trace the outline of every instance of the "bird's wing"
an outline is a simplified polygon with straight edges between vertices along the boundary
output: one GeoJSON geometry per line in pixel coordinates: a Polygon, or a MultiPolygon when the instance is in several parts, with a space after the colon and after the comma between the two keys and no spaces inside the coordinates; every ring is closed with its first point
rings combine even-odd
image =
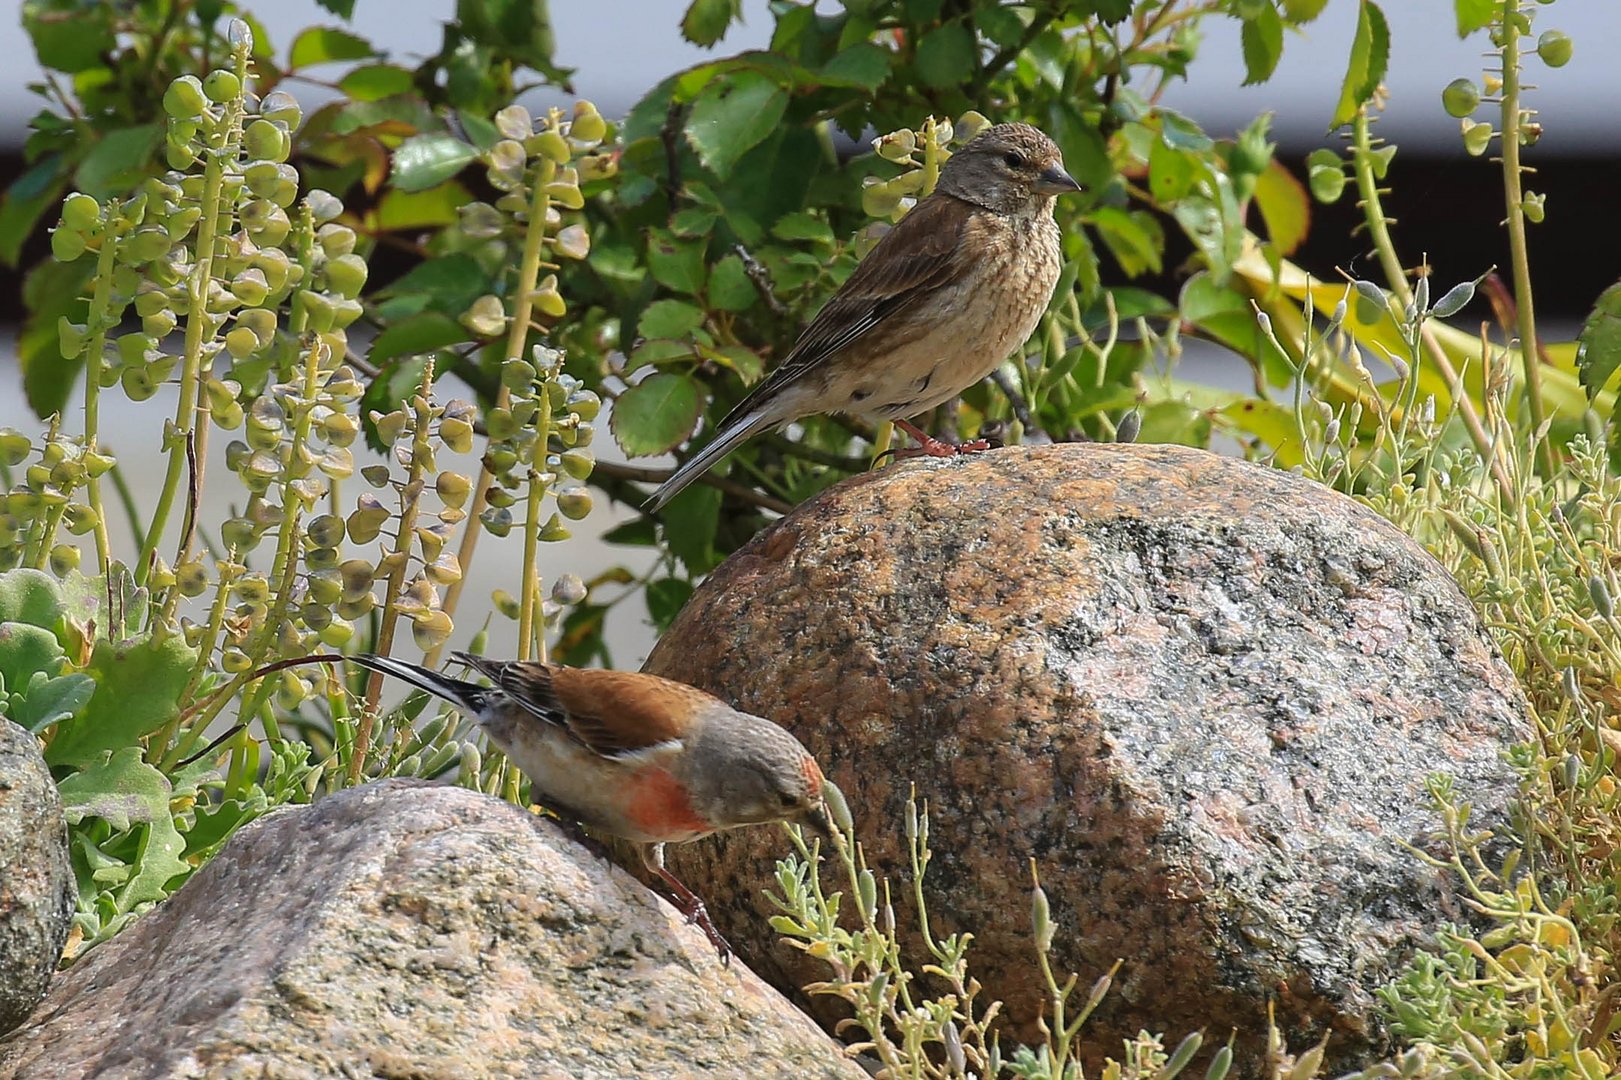
{"type": "Polygon", "coordinates": [[[588,669],[531,661],[497,661],[460,651],[453,655],[489,678],[515,704],[537,718],[560,727],[587,749],[601,756],[614,759],[657,758],[680,749],[688,720],[696,711],[714,703],[710,695],[686,685],[648,674],[588,669]]]}
{"type": "Polygon", "coordinates": [[[969,273],[973,263],[960,241],[975,207],[953,196],[937,192],[920,201],[860,263],[830,301],[819,311],[781,363],[721,422],[720,429],[755,410],[759,405],[873,330],[880,322],[969,273]]]}

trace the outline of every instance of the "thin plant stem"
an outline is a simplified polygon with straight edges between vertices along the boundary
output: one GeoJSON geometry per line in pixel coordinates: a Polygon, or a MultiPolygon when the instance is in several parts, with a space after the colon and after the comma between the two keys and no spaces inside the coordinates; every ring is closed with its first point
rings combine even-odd
{"type": "MultiPolygon", "coordinates": [[[[504,355],[508,359],[522,357],[534,305],[533,297],[538,279],[550,198],[545,189],[555,173],[555,164],[544,158],[539,174],[532,178],[532,193],[523,251],[514,291],[515,300],[504,355]]],[[[480,516],[488,504],[488,490],[494,479],[488,464],[481,464],[458,557],[464,575],[449,586],[442,603],[442,612],[453,618],[466,582],[481,531],[480,516]]],[[[498,389],[494,405],[496,409],[507,408],[511,395],[504,383],[498,389]]],[[[443,648],[442,642],[424,656],[424,665],[435,668],[443,648]]],[[[544,459],[544,445],[539,449],[544,459]]]]}
{"type": "MultiPolygon", "coordinates": [[[[100,382],[110,318],[111,291],[117,244],[113,234],[114,206],[109,205],[105,217],[101,250],[98,254],[95,284],[90,309],[93,328],[87,347],[84,417],[84,449],[87,454],[96,452],[99,429],[100,382]]],[[[94,531],[99,573],[106,575],[109,571],[111,556],[99,476],[90,471],[87,475],[88,502],[96,520],[94,531]]]]}
{"type": "MultiPolygon", "coordinates": [[[[1540,363],[1526,235],[1520,142],[1525,113],[1521,105],[1521,35],[1518,20],[1519,0],[1504,0],[1501,21],[1501,155],[1508,234],[1519,338],[1532,432],[1540,432],[1546,415],[1542,392],[1540,363]]],[[[1551,477],[1557,466],[1555,448],[1544,438],[1541,448],[1544,468],[1551,477]]]]}

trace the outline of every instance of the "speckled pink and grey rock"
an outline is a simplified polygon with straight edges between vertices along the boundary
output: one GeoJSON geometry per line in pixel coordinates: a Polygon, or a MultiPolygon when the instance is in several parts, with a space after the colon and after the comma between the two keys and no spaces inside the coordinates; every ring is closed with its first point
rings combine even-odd
{"type": "Polygon", "coordinates": [[[69,935],[77,888],[69,851],[67,827],[59,795],[33,734],[0,715],[0,1035],[22,1022],[45,993],[69,935]]]}
{"type": "MultiPolygon", "coordinates": [[[[1095,1057],[1141,1029],[1249,1036],[1263,1032],[1268,999],[1295,1044],[1332,1030],[1331,1059],[1351,1065],[1382,1044],[1371,995],[1437,923],[1467,917],[1451,886],[1400,846],[1431,843],[1438,824],[1423,786],[1430,773],[1452,774],[1483,828],[1502,824],[1517,787],[1502,751],[1529,734],[1522,698],[1453,581],[1428,554],[1374,513],[1311,482],[1271,469],[1176,446],[1067,445],[1008,449],[958,460],[911,462],[841,483],[747,544],[699,589],[648,661],[647,670],[693,683],[792,729],[847,794],[871,860],[898,883],[905,881],[903,806],[911,784],[930,805],[935,856],[926,888],[935,931],[973,931],[976,975],[1007,1005],[1011,1034],[1028,1038],[1043,1001],[1029,935],[1028,858],[1035,857],[1057,921],[1056,965],[1091,981],[1119,957],[1127,964],[1089,1029],[1095,1057]]],[[[760,891],[783,844],[768,830],[745,830],[672,851],[675,870],[704,894],[722,930],[777,986],[799,986],[823,973],[770,932],[760,891]]],[[[825,1023],[839,1006],[823,998],[812,1006],[825,1023]]]]}
{"type": "Polygon", "coordinates": [[[27,1025],[0,1044],[0,1077],[19,1080],[233,1077],[523,1078],[529,1080],[630,1077],[861,1078],[866,1074],[808,1020],[739,963],[722,970],[710,945],[665,903],[543,821],[494,799],[459,789],[390,780],[333,795],[311,807],[277,812],[247,826],[175,896],[64,974],[27,1025]]]}

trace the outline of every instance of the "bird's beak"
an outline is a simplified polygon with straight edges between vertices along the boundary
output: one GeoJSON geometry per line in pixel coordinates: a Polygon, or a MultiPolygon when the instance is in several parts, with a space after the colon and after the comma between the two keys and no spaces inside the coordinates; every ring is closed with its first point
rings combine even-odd
{"type": "Polygon", "coordinates": [[[804,812],[801,818],[801,824],[825,839],[832,840],[832,834],[831,825],[824,806],[819,804],[804,812]]]}
{"type": "Polygon", "coordinates": [[[1046,169],[1038,176],[1035,186],[1036,193],[1046,195],[1056,195],[1080,191],[1081,187],[1067,172],[1062,166],[1056,164],[1046,169]]]}

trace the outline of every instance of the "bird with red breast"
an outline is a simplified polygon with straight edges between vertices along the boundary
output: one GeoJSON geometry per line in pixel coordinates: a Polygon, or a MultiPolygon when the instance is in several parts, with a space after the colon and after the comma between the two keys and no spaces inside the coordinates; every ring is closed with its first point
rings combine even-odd
{"type": "Polygon", "coordinates": [[[1081,188],[1066,170],[1059,147],[1041,131],[1025,123],[1003,123],[986,128],[943,164],[936,187],[887,232],[808,325],[785,357],[716,427],[712,439],[657,488],[646,505],[656,511],[751,436],[815,413],[845,413],[893,423],[919,442],[918,452],[943,456],[987,448],[983,441],[954,445],[929,437],[910,420],[948,401],[989,375],[1029,338],[1051,298],[1062,268],[1061,236],[1054,214],[1054,197],[1081,188]]]}
{"type": "Polygon", "coordinates": [[[644,673],[574,668],[540,661],[497,661],[465,652],[454,657],[491,681],[487,687],[393,658],[365,654],[348,657],[360,666],[392,676],[447,701],[468,714],[532,781],[535,800],[587,827],[638,844],[644,864],[672,890],[678,909],[705,933],[725,963],[731,950],[712,923],[702,901],[664,866],[664,847],[740,826],[784,821],[805,825],[825,835],[829,832],[822,774],[811,754],[787,731],[771,721],[745,713],[694,687],[644,673]]]}

